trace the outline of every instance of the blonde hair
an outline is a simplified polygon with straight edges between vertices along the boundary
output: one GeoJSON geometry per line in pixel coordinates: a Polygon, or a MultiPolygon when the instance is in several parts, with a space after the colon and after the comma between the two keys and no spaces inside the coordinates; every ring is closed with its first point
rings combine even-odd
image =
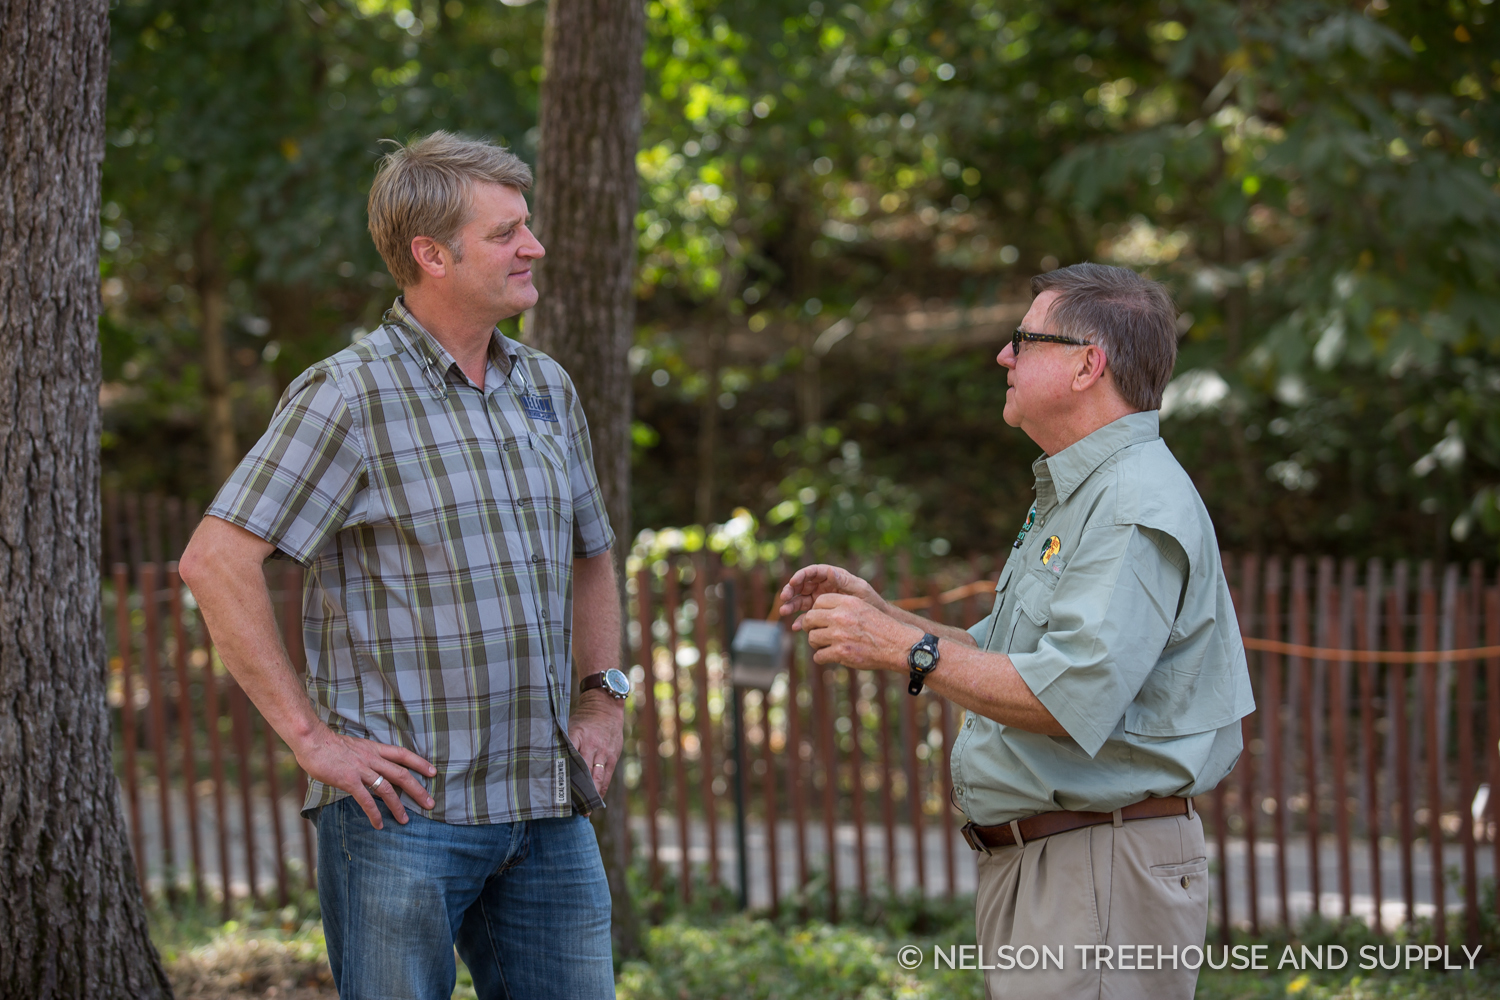
{"type": "Polygon", "coordinates": [[[369,234],[398,287],[405,289],[419,283],[423,274],[411,251],[412,240],[423,235],[447,247],[457,259],[462,259],[462,247],[455,242],[458,232],[472,217],[470,194],[474,182],[494,183],[525,192],[532,184],[532,173],[526,163],[507,149],[487,140],[466,138],[446,131],[437,131],[392,150],[381,159],[367,204],[369,234]]]}

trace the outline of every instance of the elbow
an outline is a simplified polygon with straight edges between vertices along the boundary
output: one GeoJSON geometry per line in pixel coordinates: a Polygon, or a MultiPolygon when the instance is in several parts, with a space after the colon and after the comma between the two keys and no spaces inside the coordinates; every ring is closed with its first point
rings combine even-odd
{"type": "Polygon", "coordinates": [[[206,574],[207,562],[203,554],[199,536],[195,535],[183,552],[178,563],[178,575],[182,582],[191,590],[196,590],[203,581],[206,574]]]}

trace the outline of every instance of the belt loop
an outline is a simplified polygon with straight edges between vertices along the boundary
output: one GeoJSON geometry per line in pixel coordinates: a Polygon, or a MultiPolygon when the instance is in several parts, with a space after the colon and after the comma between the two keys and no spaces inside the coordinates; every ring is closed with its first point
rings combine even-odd
{"type": "Polygon", "coordinates": [[[1123,827],[1123,813],[1122,809],[1114,809],[1112,815],[1112,822],[1114,827],[1118,829],[1123,827]]]}
{"type": "Polygon", "coordinates": [[[1024,848],[1025,842],[1020,830],[1018,821],[1012,820],[1009,824],[1010,830],[1017,846],[1024,848]]]}
{"type": "Polygon", "coordinates": [[[1194,801],[1193,797],[1189,796],[1186,797],[1187,811],[1186,809],[1187,818],[1191,820],[1195,818],[1196,816],[1194,801]]]}

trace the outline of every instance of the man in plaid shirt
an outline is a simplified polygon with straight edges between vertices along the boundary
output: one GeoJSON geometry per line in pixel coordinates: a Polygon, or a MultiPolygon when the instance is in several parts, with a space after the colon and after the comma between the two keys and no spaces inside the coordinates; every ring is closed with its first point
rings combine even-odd
{"type": "Polygon", "coordinates": [[[622,629],[610,552],[614,539],[594,471],[585,417],[569,376],[551,359],[500,334],[495,325],[536,303],[531,266],[545,252],[527,227],[528,167],[504,148],[439,132],[390,153],[382,163],[369,200],[370,233],[403,293],[376,332],[307,370],[288,387],[266,432],[222,488],[180,562],[225,663],[311,779],[303,812],[318,825],[319,885],[330,962],[341,997],[444,998],[454,989],[456,945],[482,997],[613,997],[609,895],[588,812],[601,806],[621,751],[626,681],[618,671],[622,629]],[[260,565],[275,553],[308,567],[302,619],[309,668],[304,686],[280,644],[260,565]]]}

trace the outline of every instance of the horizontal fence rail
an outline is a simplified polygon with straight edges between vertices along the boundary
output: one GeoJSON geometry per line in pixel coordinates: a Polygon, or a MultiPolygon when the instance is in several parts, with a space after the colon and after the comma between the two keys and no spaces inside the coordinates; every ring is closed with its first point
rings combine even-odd
{"type": "MultiPolygon", "coordinates": [[[[1473,944],[1479,933],[1481,886],[1500,866],[1500,704],[1500,585],[1480,567],[1225,556],[1224,562],[1247,650],[1258,710],[1241,723],[1246,748],[1233,772],[1199,804],[1215,864],[1214,913],[1221,930],[1291,925],[1309,915],[1361,918],[1380,931],[1446,914],[1432,929],[1440,945],[1451,931],[1473,944]]],[[[650,560],[629,578],[632,694],[624,764],[633,847],[655,889],[690,902],[696,893],[738,893],[751,907],[775,913],[787,906],[838,920],[845,909],[895,894],[953,897],[974,891],[975,860],[958,831],[965,818],[953,807],[947,753],[965,721],[964,709],[929,691],[913,699],[899,677],[814,664],[799,636],[769,691],[730,686],[729,640],[739,619],[770,617],[786,566],[729,567],[711,553],[695,551],[650,560]]],[[[233,897],[286,900],[292,883],[316,875],[315,836],[298,812],[306,780],[292,756],[221,665],[197,609],[171,562],[112,563],[104,598],[111,628],[111,703],[117,715],[117,761],[138,873],[149,893],[217,900],[226,914],[233,897]]],[[[948,562],[939,577],[918,576],[901,554],[886,561],[848,562],[891,600],[947,624],[970,627],[988,613],[1001,561],[948,562]]],[[[266,571],[291,659],[302,670],[300,568],[273,561],[266,571]]]]}

